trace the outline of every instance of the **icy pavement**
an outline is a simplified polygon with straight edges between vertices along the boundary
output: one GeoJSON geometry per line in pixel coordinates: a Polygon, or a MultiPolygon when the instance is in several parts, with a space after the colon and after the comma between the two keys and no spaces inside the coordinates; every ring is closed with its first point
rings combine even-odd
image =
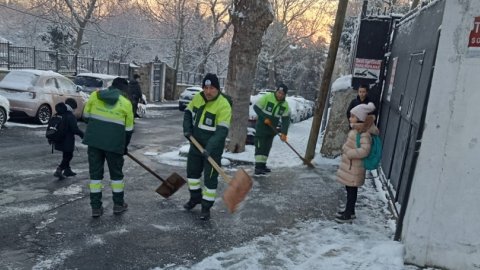
{"type": "MultiPolygon", "coordinates": [[[[282,230],[280,233],[261,236],[243,245],[212,255],[195,265],[185,266],[172,264],[159,269],[317,269],[342,270],[346,269],[369,270],[395,270],[405,269],[414,270],[418,267],[403,265],[404,248],[401,243],[393,240],[395,229],[395,222],[387,207],[385,192],[382,188],[379,179],[366,179],[366,184],[359,189],[356,211],[357,219],[351,224],[338,224],[334,221],[316,220],[300,221],[294,228],[282,230]]],[[[283,143],[279,139],[275,139],[268,163],[271,168],[302,166],[302,161],[283,143]]],[[[289,142],[301,153],[305,151],[312,119],[291,125],[289,132],[289,142]]],[[[253,146],[247,146],[246,151],[240,154],[224,153],[224,165],[237,161],[254,164],[254,150],[253,146]]],[[[178,154],[188,152],[188,144],[178,150],[158,156],[159,161],[178,165],[186,160],[178,154]]],[[[326,159],[318,155],[312,163],[317,165],[328,164],[339,164],[339,159],[326,159]]],[[[320,141],[317,150],[321,148],[320,141]]]]}

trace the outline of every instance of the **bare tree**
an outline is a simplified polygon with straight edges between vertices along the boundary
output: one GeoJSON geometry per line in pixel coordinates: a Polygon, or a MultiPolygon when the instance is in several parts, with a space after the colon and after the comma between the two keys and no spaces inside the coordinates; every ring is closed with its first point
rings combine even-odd
{"type": "Polygon", "coordinates": [[[326,30],[321,27],[329,24],[327,20],[331,17],[333,10],[332,6],[329,1],[307,0],[271,0],[275,16],[275,21],[268,29],[265,37],[263,50],[266,59],[268,74],[268,87],[274,87],[277,81],[278,67],[278,62],[279,58],[284,57],[288,52],[289,48],[294,48],[304,40],[313,38],[321,32],[326,30]]]}
{"type": "Polygon", "coordinates": [[[211,31],[210,39],[205,40],[205,33],[199,33],[199,40],[204,40],[204,45],[202,49],[202,55],[199,63],[197,67],[197,72],[201,74],[205,74],[206,66],[213,48],[217,43],[221,39],[224,37],[232,23],[231,18],[228,13],[228,11],[231,7],[232,3],[231,0],[226,1],[212,0],[208,0],[201,2],[209,14],[208,19],[211,31]]]}
{"type": "Polygon", "coordinates": [[[182,58],[182,53],[184,49],[185,31],[195,13],[195,11],[198,7],[198,3],[194,3],[197,1],[177,0],[166,1],[164,0],[143,0],[143,4],[146,15],[161,26],[162,30],[166,32],[166,35],[174,40],[174,46],[173,67],[175,70],[179,70],[182,58]]]}
{"type": "Polygon", "coordinates": [[[255,72],[258,55],[261,48],[262,38],[266,30],[273,20],[274,16],[271,11],[271,7],[268,0],[259,0],[255,1],[247,0],[234,0],[231,14],[234,31],[229,59],[226,89],[227,93],[232,96],[233,104],[232,122],[230,132],[228,150],[234,153],[243,152],[245,149],[245,145],[249,107],[250,90],[253,86],[255,72]]]}
{"type": "Polygon", "coordinates": [[[87,29],[87,26],[96,24],[109,15],[112,8],[116,4],[117,0],[38,0],[32,0],[30,3],[30,9],[35,10],[54,24],[59,24],[63,26],[68,26],[75,34],[75,44],[73,50],[74,53],[78,53],[83,43],[83,38],[87,29]]]}
{"type": "Polygon", "coordinates": [[[65,0],[66,5],[70,11],[72,19],[77,24],[71,24],[78,26],[73,28],[77,34],[76,42],[74,48],[75,52],[78,52],[82,44],[82,41],[86,26],[92,18],[94,10],[97,8],[97,0],[81,1],[77,1],[73,2],[72,0],[65,0]]]}

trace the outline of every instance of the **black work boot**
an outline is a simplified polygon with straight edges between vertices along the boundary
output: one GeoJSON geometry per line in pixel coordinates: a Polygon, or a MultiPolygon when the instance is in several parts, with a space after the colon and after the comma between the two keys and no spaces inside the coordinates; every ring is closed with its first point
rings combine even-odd
{"type": "Polygon", "coordinates": [[[202,206],[201,210],[200,219],[206,221],[210,219],[210,209],[213,205],[213,202],[202,199],[201,202],[201,206],[202,206]]]}
{"type": "Polygon", "coordinates": [[[353,220],[352,215],[344,212],[343,214],[335,218],[335,221],[338,223],[352,223],[353,220]]]}
{"type": "Polygon", "coordinates": [[[124,204],[114,204],[113,208],[113,212],[115,215],[119,215],[126,211],[128,207],[128,204],[126,203],[122,203],[124,204]]]}
{"type": "Polygon", "coordinates": [[[72,171],[70,167],[67,167],[64,171],[64,173],[63,171],[64,176],[68,177],[72,176],[76,176],[77,175],[76,173],[72,171]]]}
{"type": "Polygon", "coordinates": [[[267,170],[264,166],[256,166],[255,169],[254,175],[257,176],[264,176],[268,173],[270,172],[268,171],[267,170]]]}
{"type": "MultiPolygon", "coordinates": [[[[343,214],[344,216],[345,211],[341,211],[337,212],[335,217],[338,218],[342,216],[343,214]]],[[[351,219],[356,219],[356,214],[354,213],[350,215],[351,219]]]]}
{"type": "Polygon", "coordinates": [[[202,193],[200,189],[196,190],[190,190],[190,198],[188,202],[182,206],[188,211],[193,209],[196,205],[201,203],[202,201],[202,193]]]}
{"type": "Polygon", "coordinates": [[[97,217],[101,217],[99,216],[103,215],[103,207],[99,208],[92,208],[92,217],[96,218],[97,217]]]}
{"type": "Polygon", "coordinates": [[[100,192],[96,193],[90,193],[90,203],[92,210],[92,217],[99,217],[102,215],[103,215],[104,210],[102,204],[102,193],[100,192]]]}
{"type": "Polygon", "coordinates": [[[61,180],[62,180],[66,178],[65,175],[62,174],[62,169],[59,167],[57,167],[57,168],[54,174],[53,173],[54,177],[58,177],[60,181],[61,180]]]}

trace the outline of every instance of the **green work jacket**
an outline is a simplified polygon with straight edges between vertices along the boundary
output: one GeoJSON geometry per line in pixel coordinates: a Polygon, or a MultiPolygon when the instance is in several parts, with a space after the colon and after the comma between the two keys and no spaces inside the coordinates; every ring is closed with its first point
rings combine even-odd
{"type": "Polygon", "coordinates": [[[271,120],[273,127],[277,127],[281,119],[281,133],[287,135],[290,122],[290,111],[287,100],[278,101],[275,96],[275,93],[270,92],[264,95],[258,100],[254,106],[254,110],[257,114],[256,131],[256,136],[274,136],[275,134],[272,128],[263,123],[266,118],[268,118],[271,120]]]}

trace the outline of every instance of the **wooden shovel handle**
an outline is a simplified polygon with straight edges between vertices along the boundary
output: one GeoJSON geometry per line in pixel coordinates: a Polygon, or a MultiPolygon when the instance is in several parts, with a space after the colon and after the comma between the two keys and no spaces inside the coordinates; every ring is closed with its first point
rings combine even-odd
{"type": "Polygon", "coordinates": [[[165,180],[152,170],[136,158],[132,155],[129,153],[126,154],[126,155],[142,167],[150,173],[155,176],[155,177],[163,182],[168,183],[165,180]]]}
{"type": "MultiPolygon", "coordinates": [[[[223,170],[215,161],[211,156],[208,156],[207,159],[209,162],[215,169],[224,179],[228,184],[231,180],[230,178],[223,170]]],[[[189,139],[197,148],[199,151],[203,153],[204,151],[204,149],[198,141],[192,136],[190,136],[189,139]]]]}
{"type": "MultiPolygon", "coordinates": [[[[292,146],[286,141],[282,141],[288,145],[289,146],[291,150],[295,152],[297,155],[304,163],[305,164],[312,168],[314,167],[312,163],[311,165],[311,162],[303,157],[295,150],[293,146],[292,146]]],[[[280,135],[274,127],[270,124],[267,125],[270,126],[276,135],[280,136],[280,135]]]]}

